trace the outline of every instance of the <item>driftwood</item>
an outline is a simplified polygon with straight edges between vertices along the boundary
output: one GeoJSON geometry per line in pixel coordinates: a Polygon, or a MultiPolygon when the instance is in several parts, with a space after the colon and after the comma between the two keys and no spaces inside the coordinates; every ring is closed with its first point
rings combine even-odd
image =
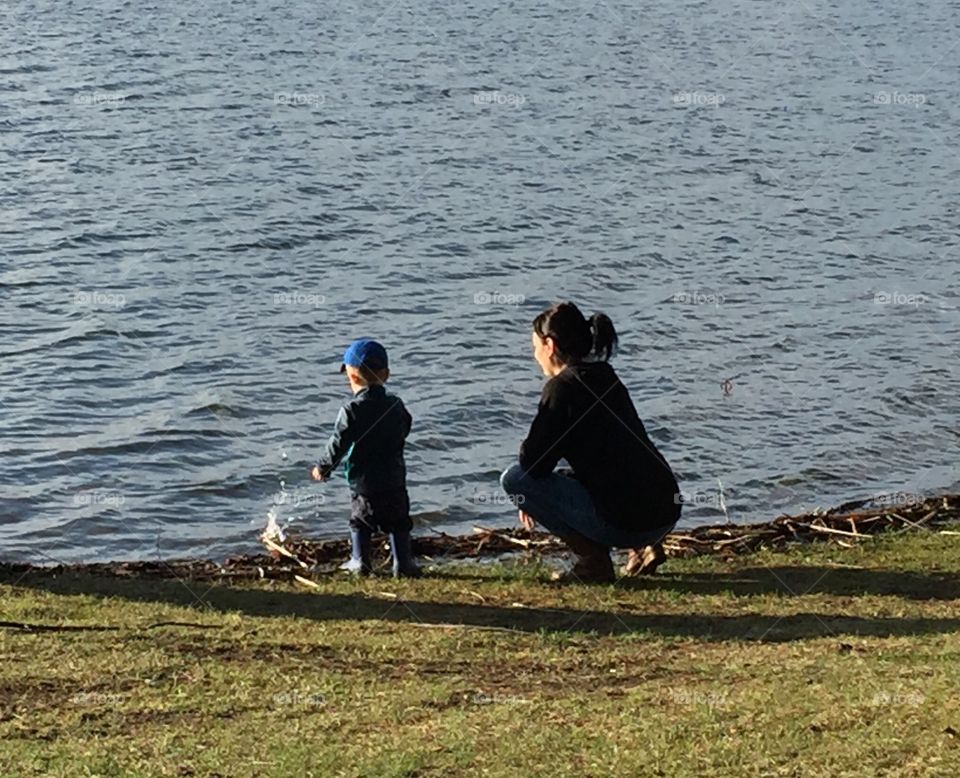
{"type": "MultiPolygon", "coordinates": [[[[960,523],[960,495],[942,495],[899,505],[865,507],[865,502],[847,503],[831,510],[796,516],[781,516],[767,523],[738,525],[733,523],[689,528],[669,534],[663,544],[667,557],[688,557],[706,554],[734,555],[813,542],[828,542],[847,547],[870,539],[879,533],[892,531],[933,532],[936,528],[960,523]]],[[[349,555],[348,540],[313,541],[290,536],[281,542],[275,538],[261,538],[270,553],[266,554],[233,556],[221,564],[208,560],[177,560],[101,563],[47,567],[22,564],[0,564],[0,581],[16,581],[26,573],[53,575],[78,572],[115,577],[205,580],[281,579],[314,585],[306,574],[333,572],[349,555]]],[[[493,560],[519,556],[524,558],[557,556],[567,551],[562,541],[547,533],[516,528],[498,529],[475,527],[472,535],[453,536],[442,533],[413,538],[413,551],[427,564],[463,560],[493,560]]],[[[374,565],[382,567],[388,564],[386,542],[376,547],[374,565]]],[[[942,529],[939,534],[950,535],[959,533],[942,529]]]]}

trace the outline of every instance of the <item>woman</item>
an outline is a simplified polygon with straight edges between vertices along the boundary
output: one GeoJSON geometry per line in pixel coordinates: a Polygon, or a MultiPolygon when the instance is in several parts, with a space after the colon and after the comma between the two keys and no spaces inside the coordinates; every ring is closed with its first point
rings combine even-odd
{"type": "Polygon", "coordinates": [[[534,319],[532,338],[534,357],[548,378],[541,396],[538,411],[519,453],[519,462],[503,472],[500,484],[519,508],[520,522],[529,530],[538,522],[566,542],[577,558],[571,575],[556,577],[585,581],[612,581],[615,577],[609,551],[611,547],[631,549],[624,573],[652,572],[665,557],[659,541],[676,525],[681,511],[677,482],[667,462],[649,439],[627,391],[608,362],[619,340],[609,317],[595,313],[588,322],[574,303],[562,302],[546,310],[534,319]],[[561,458],[570,465],[570,470],[553,472],[561,458]]]}

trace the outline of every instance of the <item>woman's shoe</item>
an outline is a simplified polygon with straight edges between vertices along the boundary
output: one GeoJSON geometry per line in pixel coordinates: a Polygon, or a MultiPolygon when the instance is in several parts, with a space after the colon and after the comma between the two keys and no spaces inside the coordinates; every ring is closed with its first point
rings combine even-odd
{"type": "Polygon", "coordinates": [[[592,557],[579,559],[568,572],[556,572],[550,577],[553,581],[563,583],[613,583],[616,579],[614,568],[608,552],[604,557],[592,557]]]}
{"type": "Polygon", "coordinates": [[[622,571],[625,576],[636,576],[653,574],[656,570],[667,558],[661,542],[641,548],[629,549],[627,562],[622,571]]]}
{"type": "Polygon", "coordinates": [[[571,570],[565,573],[557,573],[552,576],[552,580],[560,582],[606,583],[614,582],[616,578],[608,547],[600,544],[578,533],[571,532],[560,536],[577,557],[576,561],[571,570]]]}

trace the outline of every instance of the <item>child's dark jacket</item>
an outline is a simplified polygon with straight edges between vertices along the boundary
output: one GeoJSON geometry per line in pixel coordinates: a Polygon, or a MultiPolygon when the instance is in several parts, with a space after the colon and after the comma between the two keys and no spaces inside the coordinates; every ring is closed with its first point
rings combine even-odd
{"type": "Polygon", "coordinates": [[[335,429],[317,463],[325,479],[343,461],[347,479],[353,495],[368,496],[405,490],[406,472],[404,457],[404,445],[411,428],[412,418],[400,398],[387,392],[383,386],[375,384],[364,388],[340,409],[335,424],[335,429]]]}

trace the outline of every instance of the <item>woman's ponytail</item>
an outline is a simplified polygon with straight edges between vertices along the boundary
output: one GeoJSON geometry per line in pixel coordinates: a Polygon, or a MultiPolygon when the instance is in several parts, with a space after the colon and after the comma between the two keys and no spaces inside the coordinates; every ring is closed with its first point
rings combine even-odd
{"type": "Polygon", "coordinates": [[[541,338],[552,338],[555,344],[556,355],[560,362],[567,364],[577,364],[585,360],[598,360],[607,361],[614,352],[618,342],[618,337],[610,318],[604,314],[594,314],[588,321],[574,303],[563,302],[551,306],[536,317],[533,322],[534,332],[541,338]]]}
{"type": "Polygon", "coordinates": [[[618,336],[611,320],[606,314],[596,313],[589,318],[589,325],[592,336],[591,357],[607,362],[616,349],[618,342],[618,336]]]}

